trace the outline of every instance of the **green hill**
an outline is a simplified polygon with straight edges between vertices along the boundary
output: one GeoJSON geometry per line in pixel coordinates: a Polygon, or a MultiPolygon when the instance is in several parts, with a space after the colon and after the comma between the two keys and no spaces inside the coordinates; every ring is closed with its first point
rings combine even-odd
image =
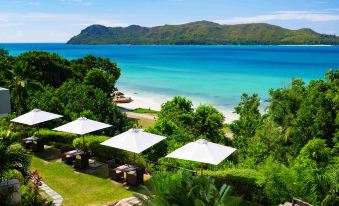
{"type": "Polygon", "coordinates": [[[309,44],[314,45],[318,44],[335,45],[339,45],[339,37],[332,35],[319,34],[310,29],[306,29],[292,30],[273,25],[262,23],[230,25],[221,25],[216,23],[205,21],[200,21],[178,25],[168,25],[152,27],[144,27],[136,25],[132,25],[127,27],[107,27],[100,25],[93,25],[86,28],[78,35],[70,39],[67,43],[70,44],[145,44],[176,45],[184,45],[191,44],[195,45],[202,44],[259,44],[309,44]]]}

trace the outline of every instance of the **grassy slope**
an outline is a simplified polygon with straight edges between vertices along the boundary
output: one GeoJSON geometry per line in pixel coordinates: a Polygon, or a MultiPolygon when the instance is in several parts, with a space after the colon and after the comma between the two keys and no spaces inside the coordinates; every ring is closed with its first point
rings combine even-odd
{"type": "Polygon", "coordinates": [[[132,192],[128,191],[118,184],[114,183],[107,178],[105,167],[102,167],[92,174],[75,173],[73,168],[65,164],[57,162],[51,162],[47,163],[37,157],[33,157],[31,167],[32,170],[37,169],[40,173],[44,180],[49,186],[60,194],[64,199],[63,206],[94,205],[99,205],[107,203],[111,203],[124,198],[131,196],[132,192]]]}

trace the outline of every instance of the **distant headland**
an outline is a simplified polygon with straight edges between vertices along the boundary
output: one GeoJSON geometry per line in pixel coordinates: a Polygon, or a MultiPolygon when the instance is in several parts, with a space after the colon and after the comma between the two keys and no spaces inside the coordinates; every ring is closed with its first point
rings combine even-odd
{"type": "Polygon", "coordinates": [[[222,25],[217,23],[206,21],[199,21],[177,25],[167,25],[152,27],[144,27],[137,25],[131,25],[127,27],[108,27],[101,25],[91,25],[81,31],[81,33],[71,38],[67,43],[70,44],[125,44],[138,45],[142,44],[147,45],[236,45],[339,45],[339,37],[335,35],[321,34],[307,28],[292,30],[269,24],[263,23],[242,24],[234,25],[222,25]]]}

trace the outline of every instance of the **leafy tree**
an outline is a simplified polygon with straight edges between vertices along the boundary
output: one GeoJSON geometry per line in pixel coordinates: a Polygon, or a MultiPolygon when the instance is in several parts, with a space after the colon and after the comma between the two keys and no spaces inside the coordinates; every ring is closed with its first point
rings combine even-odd
{"type": "Polygon", "coordinates": [[[224,117],[222,113],[221,113],[213,107],[209,105],[200,105],[196,110],[194,114],[193,121],[194,121],[193,128],[194,132],[196,136],[200,136],[203,138],[211,140],[212,142],[216,142],[216,143],[221,141],[225,139],[225,135],[223,131],[223,127],[224,117]]]}
{"type": "Polygon", "coordinates": [[[184,127],[186,129],[187,125],[191,125],[193,121],[193,113],[192,102],[188,100],[187,101],[184,97],[176,96],[171,100],[163,104],[160,111],[158,115],[158,120],[155,126],[158,130],[162,132],[167,132],[163,134],[171,135],[175,128],[180,127],[184,127]]]}
{"type": "Polygon", "coordinates": [[[88,117],[102,122],[105,122],[113,126],[102,132],[105,132],[110,135],[121,133],[131,126],[127,118],[111,100],[101,89],[96,88],[71,80],[66,82],[60,87],[56,89],[49,88],[46,92],[36,92],[30,99],[30,108],[50,109],[64,115],[63,120],[70,121],[75,119],[82,115],[88,115],[88,117]]]}
{"type": "Polygon", "coordinates": [[[110,94],[114,89],[115,85],[115,81],[116,79],[112,75],[105,71],[100,69],[94,68],[87,73],[84,79],[84,83],[88,85],[91,85],[104,91],[105,93],[110,94]]]}
{"type": "Polygon", "coordinates": [[[230,127],[234,135],[234,139],[233,143],[235,147],[239,149],[239,153],[243,153],[247,146],[249,138],[254,136],[257,130],[262,123],[262,118],[259,110],[260,100],[257,94],[250,96],[248,94],[244,93],[241,98],[241,100],[237,107],[235,107],[235,111],[239,116],[239,120],[233,121],[230,127]]]}
{"type": "Polygon", "coordinates": [[[270,103],[268,107],[268,112],[273,121],[275,122],[283,128],[283,130],[288,130],[291,126],[300,107],[301,102],[303,101],[306,95],[306,90],[304,82],[300,79],[292,79],[291,87],[287,88],[283,88],[274,90],[275,89],[270,89],[269,93],[270,95],[270,103]]]}
{"type": "Polygon", "coordinates": [[[115,81],[120,77],[120,69],[118,68],[116,63],[111,62],[108,58],[103,58],[90,55],[85,56],[85,57],[73,60],[71,62],[72,69],[77,79],[84,79],[88,71],[92,70],[93,68],[97,68],[107,72],[108,73],[114,77],[115,81]]]}
{"type": "Polygon", "coordinates": [[[43,89],[40,83],[36,81],[36,77],[38,73],[35,69],[24,62],[20,62],[15,63],[11,69],[5,70],[3,74],[2,79],[0,79],[0,85],[3,85],[11,90],[11,100],[14,111],[16,111],[20,114],[27,110],[26,106],[28,95],[30,91],[43,89]]]}
{"type": "Polygon", "coordinates": [[[69,61],[61,57],[57,54],[40,51],[28,51],[30,52],[25,52],[21,54],[17,57],[17,61],[25,62],[29,67],[34,68],[35,72],[35,80],[36,80],[45,85],[49,85],[54,87],[58,87],[65,81],[73,77],[69,61]]]}

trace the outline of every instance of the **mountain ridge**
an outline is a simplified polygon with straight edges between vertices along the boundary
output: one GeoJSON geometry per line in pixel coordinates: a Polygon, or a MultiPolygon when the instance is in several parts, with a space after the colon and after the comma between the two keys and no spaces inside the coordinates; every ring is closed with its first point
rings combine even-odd
{"type": "Polygon", "coordinates": [[[319,44],[332,45],[339,45],[339,37],[334,35],[322,34],[316,32],[308,28],[303,28],[295,30],[288,29],[278,26],[265,23],[238,24],[234,25],[222,25],[214,22],[206,21],[197,21],[176,25],[166,25],[150,27],[145,27],[138,25],[132,25],[125,27],[108,27],[97,24],[91,25],[84,29],[77,35],[71,38],[67,43],[70,44],[147,44],[170,45],[228,45],[232,44],[249,45],[273,45],[286,44],[294,45],[298,44],[303,45],[315,45],[319,44]]]}

